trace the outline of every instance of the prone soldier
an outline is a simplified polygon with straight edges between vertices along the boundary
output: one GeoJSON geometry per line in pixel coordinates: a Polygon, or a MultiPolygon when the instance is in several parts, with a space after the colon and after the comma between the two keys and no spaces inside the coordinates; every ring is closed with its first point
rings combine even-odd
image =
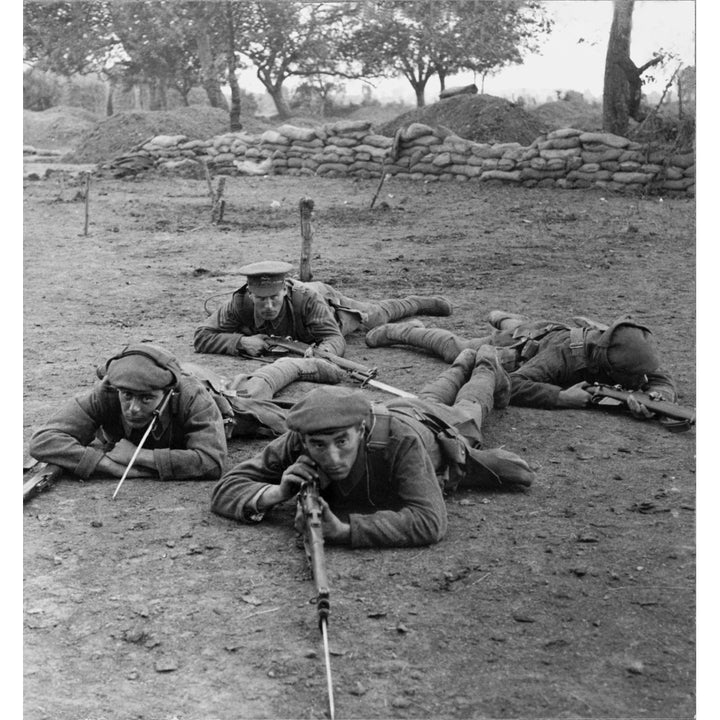
{"type": "MultiPolygon", "coordinates": [[[[641,390],[654,398],[675,402],[677,397],[674,381],[669,373],[661,368],[657,349],[649,329],[628,316],[619,317],[609,326],[582,318],[573,318],[571,322],[532,321],[526,316],[495,310],[487,318],[493,329],[485,336],[467,339],[443,329],[427,328],[411,323],[388,324],[371,329],[366,336],[366,343],[370,348],[400,344],[423,349],[451,363],[464,348],[479,348],[486,345],[500,347],[503,364],[510,374],[511,386],[510,404],[549,409],[587,407],[592,401],[592,395],[584,388],[593,383],[617,385],[629,390],[641,390]]],[[[643,419],[653,415],[631,395],[627,402],[628,408],[635,417],[643,419]]]]}
{"type": "Polygon", "coordinates": [[[247,277],[247,283],[234,292],[230,300],[220,307],[194,332],[194,345],[196,352],[236,355],[258,356],[268,349],[264,336],[283,336],[311,344],[317,344],[318,350],[342,357],[346,346],[344,337],[360,327],[366,329],[418,314],[446,316],[452,313],[452,305],[442,297],[409,296],[402,299],[387,299],[375,302],[361,302],[348,297],[329,285],[321,282],[303,282],[289,278],[288,273],[294,268],[287,262],[263,261],[243,266],[239,272],[247,277]]]}
{"type": "Polygon", "coordinates": [[[155,424],[137,455],[128,477],[154,477],[163,480],[218,480],[224,468],[228,438],[244,436],[273,437],[285,431],[285,408],[270,400],[280,389],[297,380],[335,384],[345,376],[342,370],[319,358],[283,358],[248,375],[238,375],[231,383],[213,372],[192,364],[181,365],[173,355],[157,345],[140,343],[129,345],[98,368],[98,378],[93,387],[65,403],[31,438],[29,452],[35,459],[59,466],[83,479],[96,475],[122,477],[149,425],[157,412],[155,424]]]}
{"type": "MultiPolygon", "coordinates": [[[[481,488],[525,488],[535,476],[525,460],[504,449],[481,450],[482,426],[492,409],[506,407],[510,392],[509,377],[499,363],[495,348],[486,347],[477,351],[468,349],[459,354],[451,366],[415,396],[372,405],[362,391],[328,387],[316,388],[291,408],[287,416],[288,432],[270,442],[256,457],[243,461],[225,473],[213,491],[212,509],[215,513],[242,522],[259,522],[271,508],[295,496],[304,481],[319,481],[324,540],[354,547],[427,545],[440,541],[447,530],[447,514],[442,493],[459,486],[481,488]]],[[[302,519],[296,515],[296,527],[302,519]]]]}

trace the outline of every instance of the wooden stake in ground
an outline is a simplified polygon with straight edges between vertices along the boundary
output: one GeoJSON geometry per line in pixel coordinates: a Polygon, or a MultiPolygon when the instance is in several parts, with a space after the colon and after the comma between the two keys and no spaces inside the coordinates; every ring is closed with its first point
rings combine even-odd
{"type": "Polygon", "coordinates": [[[370,204],[370,209],[372,209],[374,205],[382,187],[384,183],[386,175],[386,171],[384,165],[383,166],[382,171],[379,183],[376,190],[374,195],[370,204]]]}
{"type": "Polygon", "coordinates": [[[311,249],[313,237],[313,230],[311,221],[312,213],[314,206],[314,201],[309,198],[301,198],[299,205],[302,242],[300,260],[300,280],[305,282],[312,280],[312,273],[310,265],[311,249]]]}
{"type": "Polygon", "coordinates": [[[212,205],[211,214],[211,224],[216,225],[221,222],[224,214],[225,201],[222,196],[223,196],[226,178],[222,175],[218,181],[217,189],[213,190],[211,175],[207,163],[204,166],[208,186],[208,190],[212,205]]]}
{"type": "Polygon", "coordinates": [[[88,235],[89,218],[89,202],[90,180],[90,174],[88,173],[85,179],[85,205],[84,228],[83,235],[86,236],[88,235]]]}

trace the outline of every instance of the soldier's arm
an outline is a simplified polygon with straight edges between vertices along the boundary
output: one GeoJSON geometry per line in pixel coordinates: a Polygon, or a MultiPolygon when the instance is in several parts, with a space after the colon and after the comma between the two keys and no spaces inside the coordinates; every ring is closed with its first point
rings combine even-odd
{"type": "Polygon", "coordinates": [[[286,433],[268,443],[261,453],[236,465],[227,471],[213,489],[210,509],[216,514],[242,522],[260,522],[271,505],[262,501],[263,495],[270,492],[275,493],[282,483],[282,477],[285,470],[291,466],[302,453],[302,447],[295,433],[286,433]]]}
{"type": "Polygon", "coordinates": [[[344,355],[346,344],[344,338],[331,308],[317,292],[311,292],[305,304],[303,322],[307,331],[318,346],[318,350],[340,356],[344,355]]]}
{"type": "Polygon", "coordinates": [[[214,311],[203,324],[196,328],[194,335],[194,348],[196,352],[218,354],[236,355],[246,352],[247,339],[254,336],[252,329],[245,326],[241,318],[241,300],[235,293],[229,301],[214,311]]]}
{"type": "Polygon", "coordinates": [[[515,405],[548,409],[558,409],[568,407],[579,407],[590,400],[590,396],[579,388],[578,383],[583,379],[572,371],[572,361],[569,348],[558,346],[552,346],[544,349],[517,370],[510,374],[511,384],[511,404],[515,405]],[[588,398],[576,397],[578,393],[583,393],[588,398]]]}

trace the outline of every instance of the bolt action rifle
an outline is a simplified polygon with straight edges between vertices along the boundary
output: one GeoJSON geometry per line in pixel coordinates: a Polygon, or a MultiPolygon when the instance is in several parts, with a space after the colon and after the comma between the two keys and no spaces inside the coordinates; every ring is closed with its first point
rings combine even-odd
{"type": "Polygon", "coordinates": [[[317,593],[316,603],[320,628],[323,636],[328,692],[330,720],[334,720],[334,705],[327,626],[330,609],[329,588],[326,571],[322,525],[322,508],[319,497],[318,481],[303,482],[299,495],[299,502],[303,515],[303,542],[309,565],[310,565],[317,593]]]}
{"type": "Polygon", "coordinates": [[[583,388],[592,396],[591,401],[593,405],[608,406],[607,400],[618,402],[608,404],[611,407],[626,403],[628,398],[632,396],[650,411],[668,420],[664,423],[669,430],[675,432],[685,431],[695,424],[696,413],[694,408],[688,408],[668,401],[655,399],[649,394],[639,391],[630,391],[604,384],[596,383],[583,388]]]}
{"type": "Polygon", "coordinates": [[[372,368],[326,351],[319,350],[316,346],[307,344],[293,339],[276,336],[264,336],[265,341],[269,348],[270,353],[286,352],[302,356],[306,356],[308,350],[312,349],[312,356],[327,360],[347,372],[350,378],[360,383],[361,387],[370,386],[397,396],[411,398],[416,396],[411,393],[381,382],[375,379],[378,372],[377,368],[372,368]]]}

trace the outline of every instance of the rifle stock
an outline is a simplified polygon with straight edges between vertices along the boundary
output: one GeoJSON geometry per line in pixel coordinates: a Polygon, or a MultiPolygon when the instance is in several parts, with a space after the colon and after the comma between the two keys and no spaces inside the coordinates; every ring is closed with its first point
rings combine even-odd
{"type": "Polygon", "coordinates": [[[29,476],[23,481],[23,502],[26,502],[37,495],[50,487],[54,482],[58,480],[64,471],[63,468],[57,465],[41,462],[34,464],[23,473],[29,476]]]}
{"type": "Polygon", "coordinates": [[[641,391],[629,391],[603,384],[596,383],[585,388],[586,391],[592,395],[592,404],[597,405],[605,398],[611,399],[626,403],[629,397],[633,397],[650,411],[678,422],[675,429],[686,429],[695,424],[696,413],[694,408],[689,408],[663,400],[655,400],[648,394],[641,391]]]}

